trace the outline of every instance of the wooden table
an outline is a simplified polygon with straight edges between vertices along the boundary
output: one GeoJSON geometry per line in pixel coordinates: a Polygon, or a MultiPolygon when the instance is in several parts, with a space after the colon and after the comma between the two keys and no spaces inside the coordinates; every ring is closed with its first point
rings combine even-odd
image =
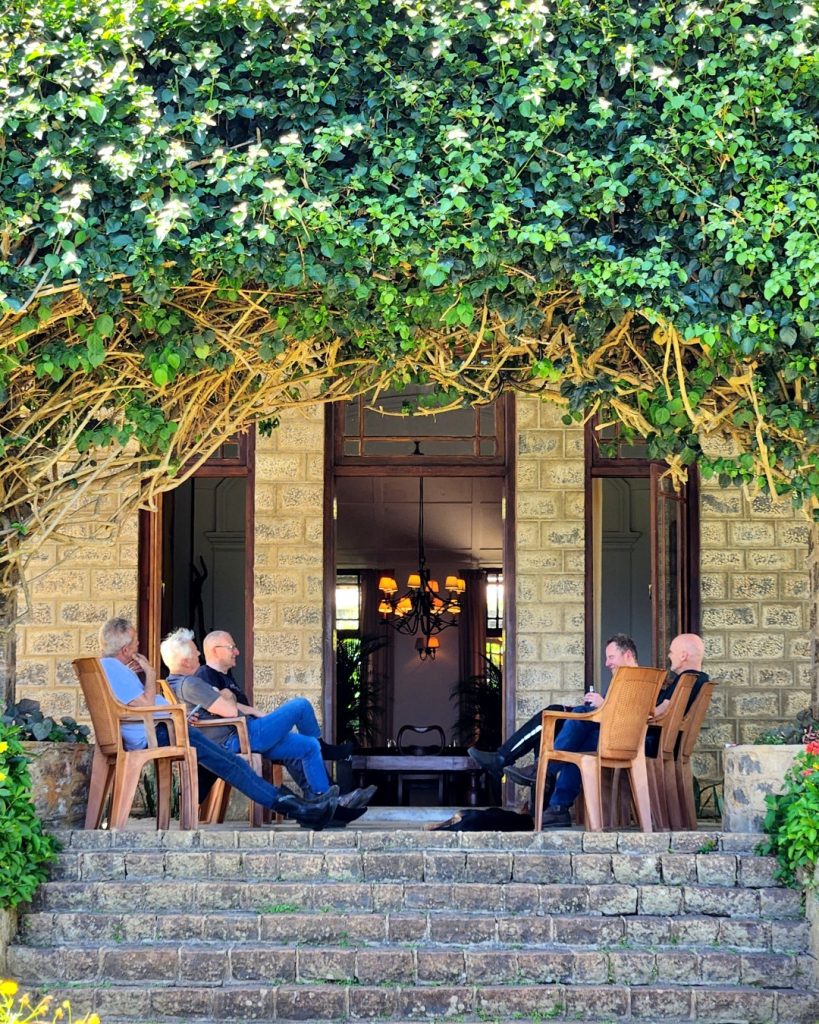
{"type": "Polygon", "coordinates": [[[403,783],[406,778],[428,778],[438,782],[438,797],[440,805],[444,807],[445,784],[450,773],[469,773],[469,783],[468,800],[469,806],[478,806],[478,779],[482,770],[468,755],[451,755],[361,754],[352,756],[352,769],[360,773],[360,781],[363,785],[363,772],[382,772],[388,775],[397,775],[398,804],[403,805],[403,783]]]}

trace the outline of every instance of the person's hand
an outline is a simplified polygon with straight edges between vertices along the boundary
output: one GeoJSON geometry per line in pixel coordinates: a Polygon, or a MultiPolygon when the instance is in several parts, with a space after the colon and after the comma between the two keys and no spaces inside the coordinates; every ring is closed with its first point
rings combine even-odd
{"type": "Polygon", "coordinates": [[[602,704],[604,699],[603,696],[595,692],[587,692],[584,697],[584,704],[588,705],[590,709],[597,710],[602,704]]]}
{"type": "Polygon", "coordinates": [[[156,673],[148,660],[143,654],[136,652],[132,658],[128,667],[135,672],[143,672],[146,682],[151,682],[155,681],[156,673]]]}

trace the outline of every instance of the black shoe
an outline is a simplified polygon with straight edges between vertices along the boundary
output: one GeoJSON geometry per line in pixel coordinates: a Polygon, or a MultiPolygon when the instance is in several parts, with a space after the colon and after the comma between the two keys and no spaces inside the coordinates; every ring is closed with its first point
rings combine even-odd
{"type": "Polygon", "coordinates": [[[469,756],[483,769],[492,777],[500,782],[505,766],[505,762],[503,756],[497,752],[488,752],[482,751],[474,747],[469,747],[468,752],[469,756]]]}
{"type": "Polygon", "coordinates": [[[331,785],[323,794],[317,794],[305,785],[301,795],[297,794],[286,785],[279,786],[279,792],[281,796],[292,796],[308,805],[312,805],[323,802],[327,795],[339,797],[339,787],[336,785],[331,785]]]}
{"type": "Polygon", "coordinates": [[[368,809],[364,807],[356,809],[344,807],[339,804],[337,807],[331,820],[326,827],[331,828],[343,828],[352,822],[357,820],[365,814],[368,809]]]}
{"type": "Polygon", "coordinates": [[[317,831],[322,830],[334,815],[338,802],[338,794],[337,787],[332,787],[324,793],[309,801],[303,799],[292,793],[281,795],[270,805],[273,811],[295,820],[301,825],[317,831]]]}
{"type": "Polygon", "coordinates": [[[536,783],[536,773],[537,767],[535,762],[533,764],[519,768],[514,765],[510,765],[504,768],[503,775],[507,781],[511,781],[522,786],[534,786],[536,783]]]}
{"type": "Polygon", "coordinates": [[[322,759],[326,761],[339,761],[346,760],[352,756],[354,745],[351,741],[339,744],[329,744],[325,742],[323,738],[319,737],[319,741],[322,759]]]}
{"type": "Polygon", "coordinates": [[[362,789],[356,789],[339,797],[339,806],[353,810],[366,807],[377,791],[377,786],[372,785],[362,789]]]}
{"type": "Polygon", "coordinates": [[[543,812],[542,821],[542,828],[546,829],[555,828],[571,828],[571,820],[568,807],[550,806],[543,812]]]}

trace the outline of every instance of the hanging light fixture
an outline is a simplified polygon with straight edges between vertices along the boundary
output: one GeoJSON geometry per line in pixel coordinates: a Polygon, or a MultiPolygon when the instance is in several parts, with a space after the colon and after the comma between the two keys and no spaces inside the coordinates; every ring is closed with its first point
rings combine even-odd
{"type": "Polygon", "coordinates": [[[426,562],[424,547],[424,478],[419,477],[418,556],[418,569],[409,575],[406,592],[398,597],[398,586],[394,577],[382,576],[378,583],[381,596],[378,609],[384,621],[398,632],[410,635],[417,635],[416,648],[422,661],[434,659],[440,644],[436,634],[447,628],[457,625],[461,607],[461,600],[466,588],[463,578],[452,575],[446,577],[445,586],[446,597],[441,596],[438,582],[432,578],[426,562]]]}

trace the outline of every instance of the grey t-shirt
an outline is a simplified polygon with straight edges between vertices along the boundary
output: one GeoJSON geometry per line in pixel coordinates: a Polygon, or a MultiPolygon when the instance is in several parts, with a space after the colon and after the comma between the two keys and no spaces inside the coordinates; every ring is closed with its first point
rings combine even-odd
{"type": "MultiPolygon", "coordinates": [[[[200,678],[193,676],[170,675],[167,680],[179,700],[185,703],[189,712],[197,705],[201,705],[201,709],[197,714],[200,720],[218,720],[221,716],[210,714],[207,710],[219,696],[219,691],[200,678]]],[[[207,738],[218,744],[222,744],[237,732],[233,726],[227,725],[221,728],[217,727],[209,727],[202,732],[207,738]]]]}

